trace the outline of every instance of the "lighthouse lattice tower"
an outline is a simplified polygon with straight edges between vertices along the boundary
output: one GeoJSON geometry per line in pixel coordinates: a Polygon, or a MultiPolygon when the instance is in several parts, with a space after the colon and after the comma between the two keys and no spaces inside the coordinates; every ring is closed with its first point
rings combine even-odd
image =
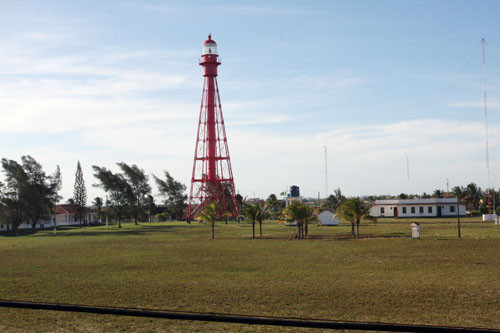
{"type": "Polygon", "coordinates": [[[202,55],[199,63],[203,68],[204,81],[194,158],[187,218],[191,219],[207,204],[216,201],[219,208],[219,215],[229,212],[234,216],[238,215],[233,177],[228,146],[217,81],[217,68],[221,63],[217,51],[217,45],[210,35],[203,44],[202,55]]]}

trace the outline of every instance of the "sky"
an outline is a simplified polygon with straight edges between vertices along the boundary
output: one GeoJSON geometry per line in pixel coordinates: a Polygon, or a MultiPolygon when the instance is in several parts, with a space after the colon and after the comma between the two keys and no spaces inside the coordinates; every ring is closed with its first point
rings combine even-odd
{"type": "Polygon", "coordinates": [[[117,171],[116,161],[139,165],[151,175],[161,176],[165,170],[189,188],[203,81],[202,69],[198,64],[202,44],[211,32],[222,60],[218,81],[236,188],[242,196],[266,198],[271,193],[277,194],[296,184],[305,197],[324,197],[338,187],[347,195],[423,193],[454,186],[475,182],[484,189],[487,185],[481,39],[485,37],[490,171],[490,186],[500,188],[500,25],[498,21],[500,1],[209,1],[0,1],[0,157],[18,160],[24,155],[31,155],[51,174],[59,164],[63,175],[63,202],[72,196],[77,161],[81,161],[89,199],[106,194],[94,185],[93,164],[117,171]],[[325,177],[325,146],[327,150],[327,183],[325,177]]]}

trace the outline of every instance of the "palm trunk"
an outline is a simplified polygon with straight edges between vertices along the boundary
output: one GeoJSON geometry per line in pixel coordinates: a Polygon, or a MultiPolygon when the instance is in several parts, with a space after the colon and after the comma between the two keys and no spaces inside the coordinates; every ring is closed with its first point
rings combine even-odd
{"type": "Polygon", "coordinates": [[[299,223],[297,221],[298,231],[298,240],[302,239],[301,238],[301,228],[299,223]]]}
{"type": "Polygon", "coordinates": [[[360,236],[359,231],[359,222],[356,223],[357,233],[357,238],[361,237],[360,236]]]}
{"type": "Polygon", "coordinates": [[[308,237],[308,223],[306,223],[305,226],[305,237],[308,237]]]}
{"type": "Polygon", "coordinates": [[[252,222],[252,237],[254,240],[255,236],[255,222],[252,222]]]}
{"type": "Polygon", "coordinates": [[[118,228],[119,228],[123,227],[121,225],[121,219],[118,219],[118,228]]]}
{"type": "Polygon", "coordinates": [[[259,221],[260,235],[261,238],[262,236],[262,221],[259,221]]]}
{"type": "Polygon", "coordinates": [[[459,209],[458,198],[457,201],[457,217],[458,233],[458,238],[461,238],[461,233],[460,216],[459,209]]]}
{"type": "Polygon", "coordinates": [[[214,237],[214,230],[215,232],[214,227],[215,224],[212,222],[211,226],[212,224],[212,229],[211,238],[213,241],[214,237]]]}
{"type": "Polygon", "coordinates": [[[352,222],[351,225],[351,232],[353,237],[355,237],[355,235],[354,222],[352,222]]]}

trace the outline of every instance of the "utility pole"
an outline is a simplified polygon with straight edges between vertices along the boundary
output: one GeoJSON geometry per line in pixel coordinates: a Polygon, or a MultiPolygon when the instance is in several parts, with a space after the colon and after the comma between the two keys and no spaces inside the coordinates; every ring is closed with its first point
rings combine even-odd
{"type": "Polygon", "coordinates": [[[408,188],[408,199],[410,196],[410,178],[409,163],[409,159],[407,156],[407,172],[408,188]]]}
{"type": "Polygon", "coordinates": [[[327,164],[327,146],[323,146],[324,150],[324,154],[325,170],[325,201],[327,197],[328,199],[328,182],[327,169],[328,171],[327,164]]]}
{"type": "Polygon", "coordinates": [[[320,195],[320,191],[318,191],[318,213],[319,213],[321,206],[320,195]]]}
{"type": "Polygon", "coordinates": [[[485,127],[485,132],[486,154],[487,180],[488,192],[487,204],[488,210],[488,214],[491,214],[490,197],[490,177],[489,158],[488,135],[488,129],[487,106],[487,97],[486,76],[485,53],[485,40],[483,37],[482,42],[482,56],[483,64],[482,62],[483,80],[483,89],[484,105],[485,127]]]}
{"type": "Polygon", "coordinates": [[[449,180],[450,179],[446,178],[446,185],[447,191],[445,192],[449,193],[449,180]]]}

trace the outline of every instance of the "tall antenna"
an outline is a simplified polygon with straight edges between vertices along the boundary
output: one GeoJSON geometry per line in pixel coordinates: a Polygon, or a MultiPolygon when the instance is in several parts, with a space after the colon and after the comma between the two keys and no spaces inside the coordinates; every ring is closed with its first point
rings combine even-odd
{"type": "Polygon", "coordinates": [[[408,197],[410,194],[410,179],[409,164],[409,159],[407,156],[407,172],[408,188],[408,197]]]}
{"type": "Polygon", "coordinates": [[[482,62],[483,85],[484,109],[485,123],[485,132],[486,154],[486,161],[487,175],[488,197],[488,204],[487,202],[488,210],[488,214],[491,214],[490,199],[490,179],[489,158],[488,135],[488,128],[487,105],[486,75],[485,52],[485,40],[483,37],[482,42],[482,58],[483,64],[482,62]]]}
{"type": "Polygon", "coordinates": [[[325,198],[328,198],[328,184],[327,167],[327,146],[323,146],[324,150],[325,169],[325,198]]]}

